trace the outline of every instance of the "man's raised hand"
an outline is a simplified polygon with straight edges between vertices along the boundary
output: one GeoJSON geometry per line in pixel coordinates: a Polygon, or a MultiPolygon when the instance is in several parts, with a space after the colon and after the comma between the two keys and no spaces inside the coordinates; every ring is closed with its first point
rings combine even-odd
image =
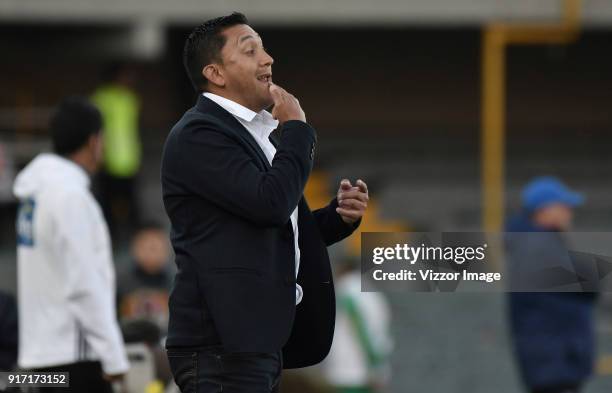
{"type": "Polygon", "coordinates": [[[272,113],[273,117],[278,120],[281,124],[290,120],[298,120],[306,122],[305,114],[296,98],[278,85],[271,83],[269,89],[274,102],[272,113]]]}
{"type": "Polygon", "coordinates": [[[364,214],[367,207],[367,203],[369,199],[368,189],[366,183],[360,179],[356,181],[356,186],[352,186],[350,181],[347,179],[343,179],[340,184],[337,195],[337,199],[339,207],[335,209],[346,223],[352,224],[358,221],[364,214]]]}

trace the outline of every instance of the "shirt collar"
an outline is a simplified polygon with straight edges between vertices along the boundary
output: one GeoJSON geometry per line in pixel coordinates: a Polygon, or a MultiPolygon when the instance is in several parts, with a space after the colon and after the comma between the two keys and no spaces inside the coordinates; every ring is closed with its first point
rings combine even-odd
{"type": "Polygon", "coordinates": [[[264,125],[272,128],[272,130],[278,126],[278,122],[267,110],[263,110],[257,113],[233,101],[221,96],[208,92],[202,94],[216,103],[231,114],[247,122],[252,122],[259,115],[260,120],[264,125]]]}

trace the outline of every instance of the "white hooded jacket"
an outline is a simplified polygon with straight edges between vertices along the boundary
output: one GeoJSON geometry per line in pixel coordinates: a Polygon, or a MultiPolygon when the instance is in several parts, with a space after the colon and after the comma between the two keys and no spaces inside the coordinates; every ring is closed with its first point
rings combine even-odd
{"type": "Polygon", "coordinates": [[[17,223],[17,233],[19,328],[19,366],[26,369],[55,366],[90,360],[100,360],[105,374],[120,374],[129,368],[120,331],[116,319],[115,296],[115,277],[109,233],[100,208],[89,189],[90,180],[85,170],[72,161],[54,154],[43,153],[39,155],[19,173],[14,184],[14,193],[20,202],[17,223]]]}

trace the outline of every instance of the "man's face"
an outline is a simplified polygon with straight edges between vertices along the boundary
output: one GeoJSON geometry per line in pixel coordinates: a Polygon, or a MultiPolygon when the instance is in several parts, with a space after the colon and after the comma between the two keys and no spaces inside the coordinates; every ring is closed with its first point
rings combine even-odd
{"type": "Polygon", "coordinates": [[[542,208],[535,212],[535,217],[536,223],[547,229],[553,230],[568,231],[571,227],[573,219],[573,211],[571,207],[561,203],[553,203],[542,208]]]}
{"type": "Polygon", "coordinates": [[[154,274],[159,272],[164,269],[167,264],[169,256],[169,247],[165,233],[160,230],[154,229],[148,229],[138,233],[132,243],[132,256],[138,265],[147,273],[154,274]]]}
{"type": "Polygon", "coordinates": [[[236,25],[226,29],[221,33],[226,37],[226,42],[221,52],[222,64],[219,65],[225,82],[224,88],[227,97],[239,103],[256,112],[260,111],[272,105],[273,100],[268,87],[272,81],[272,65],[274,60],[265,50],[260,36],[248,25],[236,25]]]}

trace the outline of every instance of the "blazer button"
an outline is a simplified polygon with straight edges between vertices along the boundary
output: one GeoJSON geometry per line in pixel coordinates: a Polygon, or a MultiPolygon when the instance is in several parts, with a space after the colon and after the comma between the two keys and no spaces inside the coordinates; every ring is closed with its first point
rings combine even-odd
{"type": "Polygon", "coordinates": [[[310,157],[311,161],[312,159],[313,161],[315,148],[314,142],[311,146],[310,157]]]}

